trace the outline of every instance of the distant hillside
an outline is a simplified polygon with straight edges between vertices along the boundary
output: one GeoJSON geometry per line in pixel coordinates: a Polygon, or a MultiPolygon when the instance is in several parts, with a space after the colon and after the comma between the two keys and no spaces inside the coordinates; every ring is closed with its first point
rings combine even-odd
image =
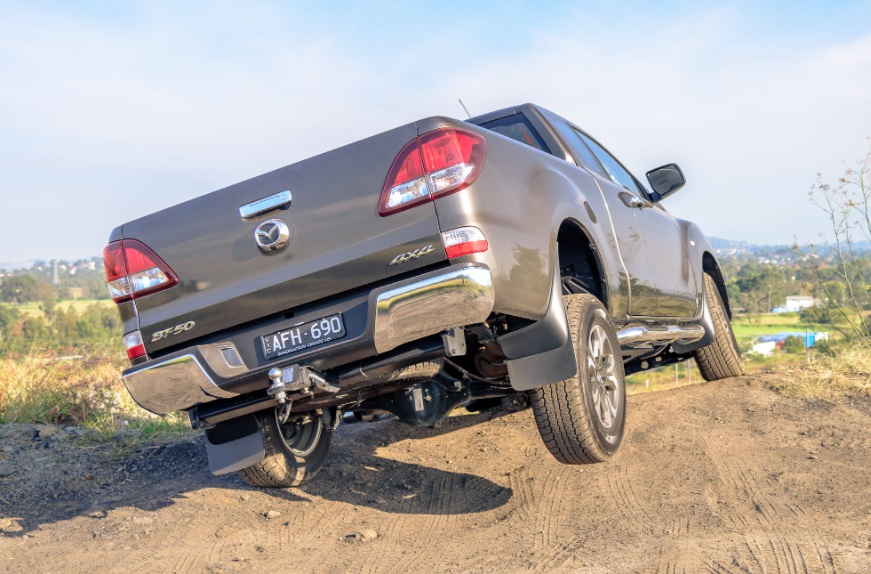
{"type": "MultiPolygon", "coordinates": [[[[716,250],[739,252],[758,255],[781,253],[788,251],[796,250],[800,253],[804,254],[815,252],[826,256],[834,247],[829,244],[802,245],[786,244],[757,244],[746,241],[734,240],[710,236],[709,235],[708,239],[712,247],[716,250]]],[[[853,244],[854,249],[860,251],[871,251],[871,241],[862,241],[853,244]]]]}
{"type": "Polygon", "coordinates": [[[0,262],[0,271],[9,271],[23,269],[29,269],[34,265],[35,260],[24,260],[26,261],[8,262],[0,262]]]}

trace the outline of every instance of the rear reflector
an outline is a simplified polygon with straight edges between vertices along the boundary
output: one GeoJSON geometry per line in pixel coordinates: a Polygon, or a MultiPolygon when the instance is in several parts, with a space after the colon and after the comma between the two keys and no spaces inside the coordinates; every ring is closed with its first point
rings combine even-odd
{"type": "Polygon", "coordinates": [[[170,267],[156,254],[142,242],[134,239],[123,239],[109,244],[104,248],[103,257],[106,280],[110,295],[115,302],[120,302],[170,287],[178,283],[177,277],[170,267]]]}
{"type": "Polygon", "coordinates": [[[424,134],[411,141],[402,149],[394,160],[386,178],[379,202],[379,212],[383,217],[465,188],[477,179],[485,159],[485,138],[473,133],[449,128],[442,128],[424,134]]]}
{"type": "Polygon", "coordinates": [[[448,258],[456,258],[465,255],[487,251],[489,247],[488,241],[480,229],[473,227],[462,227],[441,233],[446,253],[448,258]]]}
{"type": "Polygon", "coordinates": [[[123,338],[128,358],[132,361],[141,357],[146,356],[146,352],[141,335],[140,331],[137,330],[126,334],[123,338]]]}

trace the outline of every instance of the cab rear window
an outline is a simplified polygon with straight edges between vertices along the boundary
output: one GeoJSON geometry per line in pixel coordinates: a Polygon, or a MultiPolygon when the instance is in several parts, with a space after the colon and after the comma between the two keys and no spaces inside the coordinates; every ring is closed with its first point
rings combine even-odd
{"type": "Polygon", "coordinates": [[[482,127],[486,128],[545,152],[551,153],[544,142],[523,115],[518,113],[481,124],[482,127]]]}

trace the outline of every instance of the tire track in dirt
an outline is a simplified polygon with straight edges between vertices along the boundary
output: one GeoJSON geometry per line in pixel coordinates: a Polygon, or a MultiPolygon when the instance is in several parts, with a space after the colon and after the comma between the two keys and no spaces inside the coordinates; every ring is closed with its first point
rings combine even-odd
{"type": "Polygon", "coordinates": [[[299,548],[303,543],[313,545],[317,542],[312,537],[313,532],[327,525],[334,527],[341,523],[343,519],[342,515],[331,517],[332,505],[313,496],[308,495],[310,500],[294,502],[294,515],[288,519],[279,519],[280,524],[266,524],[269,531],[268,537],[270,541],[274,541],[280,553],[284,554],[301,556],[302,560],[297,563],[300,571],[309,571],[316,570],[321,556],[318,552],[310,552],[300,553],[299,548]],[[299,511],[298,506],[303,506],[301,513],[297,516],[299,511]]]}
{"type": "Polygon", "coordinates": [[[656,574],[688,574],[688,571],[684,565],[680,554],[661,548],[660,554],[659,554],[654,572],[656,574]]]}
{"type": "Polygon", "coordinates": [[[404,574],[432,558],[427,553],[438,552],[438,545],[433,545],[432,541],[446,535],[453,535],[453,523],[463,521],[462,515],[455,510],[468,500],[478,500],[485,497],[487,489],[481,488],[479,481],[469,480],[464,476],[448,474],[432,481],[428,485],[426,498],[422,501],[410,499],[402,504],[408,511],[390,518],[389,526],[384,531],[384,538],[389,538],[393,544],[398,542],[406,548],[400,557],[386,555],[376,556],[372,562],[361,568],[361,572],[367,574],[393,573],[404,574]],[[425,505],[425,512],[413,512],[421,504],[425,505]],[[411,536],[407,534],[425,532],[426,536],[411,536]],[[421,525],[422,517],[426,522],[421,525]]]}
{"type": "Polygon", "coordinates": [[[536,535],[534,543],[534,556],[541,557],[534,571],[539,572],[550,572],[563,567],[571,561],[579,558],[579,553],[587,542],[585,538],[579,538],[573,535],[570,528],[564,527],[573,512],[589,508],[590,500],[597,495],[588,489],[582,478],[590,476],[583,472],[587,467],[559,467],[546,474],[548,485],[543,491],[537,506],[538,510],[536,521],[536,535]]]}
{"type": "Polygon", "coordinates": [[[406,548],[400,559],[390,558],[383,565],[380,560],[374,564],[369,572],[377,574],[383,571],[389,574],[397,573],[401,574],[407,572],[414,567],[428,549],[426,542],[439,536],[443,527],[447,521],[446,512],[450,509],[454,496],[455,476],[444,476],[430,482],[427,489],[426,512],[413,516],[409,514],[400,516],[393,520],[393,533],[419,530],[426,533],[425,541],[412,537],[405,537],[403,543],[406,548]],[[424,518],[425,522],[421,526],[419,518],[424,518]],[[413,526],[403,526],[407,523],[413,523],[413,526]]]}
{"type": "Polygon", "coordinates": [[[192,551],[190,552],[184,552],[181,556],[177,558],[170,570],[171,574],[186,574],[200,571],[197,567],[201,561],[201,555],[192,551]]]}
{"type": "MultiPolygon", "coordinates": [[[[611,463],[611,466],[601,465],[581,468],[589,469],[590,473],[584,476],[592,478],[593,472],[597,473],[594,479],[582,484],[574,483],[578,488],[556,488],[544,495],[552,499],[543,522],[544,527],[538,554],[543,552],[545,556],[534,570],[538,572],[549,572],[563,569],[572,562],[589,555],[583,551],[590,538],[573,536],[563,543],[552,534],[554,524],[561,524],[573,508],[587,508],[600,502],[604,503],[607,513],[616,516],[621,516],[628,522],[626,526],[643,534],[653,531],[653,520],[647,506],[639,496],[633,484],[633,468],[629,465],[611,463]]],[[[555,471],[558,476],[567,477],[572,468],[555,471]]],[[[554,480],[555,486],[560,481],[554,480]]]]}
{"type": "Polygon", "coordinates": [[[407,431],[386,420],[360,429],[348,426],[335,461],[314,484],[298,489],[268,491],[247,488],[234,478],[215,479],[200,471],[178,471],[191,465],[191,448],[168,448],[151,458],[147,472],[125,463],[123,481],[111,482],[118,460],[60,442],[47,448],[16,428],[0,436],[16,450],[3,452],[22,470],[49,456],[52,466],[67,469],[70,459],[84,461],[77,468],[101,477],[99,490],[89,480],[69,491],[90,507],[107,510],[99,519],[78,510],[60,510],[47,495],[67,492],[32,479],[46,474],[2,478],[3,496],[14,504],[3,516],[24,516],[25,533],[0,533],[0,571],[27,574],[47,571],[177,573],[302,572],[400,573],[583,572],[587,574],[867,574],[871,569],[866,533],[869,527],[868,446],[871,404],[823,406],[779,395],[746,378],[634,397],[630,438],[620,456],[608,464],[574,467],[557,465],[541,445],[529,413],[506,415],[473,427],[455,420],[449,431],[407,431]],[[373,541],[345,543],[341,535],[371,528],[379,534],[373,541]],[[281,517],[267,521],[263,512],[279,510],[281,517]],[[808,459],[810,449],[819,449],[817,462],[808,459]]]}
{"type": "Polygon", "coordinates": [[[577,469],[570,467],[564,467],[549,471],[544,478],[545,485],[536,501],[535,525],[534,529],[536,533],[533,549],[536,554],[547,551],[557,544],[561,525],[566,517],[574,499],[570,489],[566,488],[566,483],[579,474],[577,469]]]}
{"type": "Polygon", "coordinates": [[[641,533],[649,533],[653,531],[654,521],[645,504],[638,495],[633,483],[629,465],[613,464],[604,475],[608,491],[616,509],[627,520],[638,527],[641,533]]]}
{"type": "Polygon", "coordinates": [[[774,500],[759,488],[766,482],[748,462],[731,457],[703,437],[705,452],[713,464],[719,479],[719,485],[713,485],[714,493],[723,495],[718,500],[725,500],[726,504],[716,504],[711,510],[742,534],[744,545],[732,549],[734,553],[730,567],[719,562],[709,562],[705,565],[710,571],[728,573],[738,568],[740,572],[775,572],[779,574],[809,574],[813,572],[823,572],[827,574],[837,574],[831,555],[822,535],[814,525],[805,520],[806,513],[799,504],[774,500]]]}

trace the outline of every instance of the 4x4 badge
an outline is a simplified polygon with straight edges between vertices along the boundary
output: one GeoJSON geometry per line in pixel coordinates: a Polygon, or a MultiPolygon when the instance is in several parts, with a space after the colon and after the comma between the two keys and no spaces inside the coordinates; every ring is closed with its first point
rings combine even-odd
{"type": "Polygon", "coordinates": [[[396,255],[390,262],[389,266],[403,263],[413,259],[419,258],[434,251],[435,249],[431,243],[423,247],[396,255]]]}

